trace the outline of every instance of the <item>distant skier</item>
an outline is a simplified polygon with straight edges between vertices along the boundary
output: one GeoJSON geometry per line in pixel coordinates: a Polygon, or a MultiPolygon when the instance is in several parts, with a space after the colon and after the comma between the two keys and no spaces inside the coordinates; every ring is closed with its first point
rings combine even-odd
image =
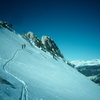
{"type": "Polygon", "coordinates": [[[26,48],[26,44],[22,44],[22,49],[26,48]]]}
{"type": "Polygon", "coordinates": [[[26,48],[26,44],[23,44],[23,47],[26,48]]]}
{"type": "Polygon", "coordinates": [[[24,48],[22,43],[22,50],[24,48]]]}

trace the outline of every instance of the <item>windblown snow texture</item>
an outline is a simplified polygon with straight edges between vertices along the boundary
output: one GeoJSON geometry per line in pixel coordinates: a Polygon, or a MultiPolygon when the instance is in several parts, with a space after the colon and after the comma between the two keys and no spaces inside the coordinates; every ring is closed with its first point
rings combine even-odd
{"type": "Polygon", "coordinates": [[[16,88],[12,88],[10,85],[6,84],[0,82],[0,100],[99,100],[100,94],[100,87],[96,85],[91,81],[81,74],[74,69],[69,66],[61,59],[56,60],[47,52],[45,52],[41,50],[35,46],[32,46],[18,34],[14,33],[14,32],[9,30],[5,28],[0,28],[0,77],[1,77],[6,80],[14,86],[16,88]],[[22,45],[26,43],[26,47],[22,49],[22,45]]]}

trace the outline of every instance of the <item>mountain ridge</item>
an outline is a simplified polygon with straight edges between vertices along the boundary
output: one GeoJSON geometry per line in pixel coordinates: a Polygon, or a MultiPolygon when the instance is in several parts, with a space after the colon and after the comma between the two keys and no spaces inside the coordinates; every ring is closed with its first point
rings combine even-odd
{"type": "Polygon", "coordinates": [[[81,60],[83,61],[77,60],[78,61],[73,61],[69,62],[72,63],[69,65],[74,65],[75,68],[81,73],[86,76],[91,80],[97,84],[100,85],[100,59],[96,59],[92,60],[85,61],[81,60]]]}
{"type": "Polygon", "coordinates": [[[0,29],[0,78],[3,80],[7,80],[5,81],[9,83],[9,85],[4,82],[0,81],[0,99],[3,100],[99,100],[100,91],[100,87],[96,85],[91,81],[81,74],[76,70],[67,65],[62,59],[59,59],[55,60],[52,55],[48,52],[45,52],[36,46],[34,44],[33,46],[20,35],[15,33],[14,31],[11,31],[7,28],[3,27],[1,28],[0,29]],[[15,87],[16,88],[11,88],[11,84],[15,87]],[[23,45],[26,44],[26,47],[23,45]]]}
{"type": "Polygon", "coordinates": [[[95,59],[91,60],[79,60],[71,61],[69,62],[75,65],[75,67],[80,67],[78,66],[82,67],[81,66],[91,65],[89,66],[96,65],[100,65],[100,59],[95,59]]]}
{"type": "MultiPolygon", "coordinates": [[[[53,57],[54,58],[56,59],[58,57],[62,58],[64,62],[65,60],[65,59],[63,55],[58,47],[54,41],[55,40],[53,40],[48,36],[42,36],[40,40],[33,32],[27,32],[29,33],[21,34],[20,35],[33,46],[35,45],[36,46],[42,50],[46,52],[47,50],[53,57]]],[[[8,23],[9,22],[6,22],[0,21],[0,26],[6,28],[11,31],[15,32],[14,28],[13,30],[13,25],[8,23]]]]}

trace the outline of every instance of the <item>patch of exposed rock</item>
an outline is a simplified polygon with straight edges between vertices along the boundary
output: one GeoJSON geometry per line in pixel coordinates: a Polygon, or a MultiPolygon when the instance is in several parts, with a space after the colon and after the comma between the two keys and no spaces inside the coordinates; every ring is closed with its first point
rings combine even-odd
{"type": "Polygon", "coordinates": [[[6,28],[11,31],[14,31],[12,27],[13,25],[9,23],[4,21],[0,21],[0,27],[2,27],[6,28]]]}
{"type": "Polygon", "coordinates": [[[27,33],[21,36],[28,41],[31,45],[33,45],[37,46],[37,47],[42,49],[42,50],[46,52],[47,51],[55,58],[56,57],[60,57],[64,59],[64,57],[60,51],[60,50],[57,46],[56,44],[50,37],[46,36],[42,36],[42,37],[41,41],[34,33],[30,32],[27,33]]]}
{"type": "MultiPolygon", "coordinates": [[[[27,33],[22,35],[21,35],[24,39],[28,41],[32,46],[34,45],[46,52],[47,51],[54,57],[52,58],[56,58],[59,57],[63,59],[64,61],[64,56],[62,54],[60,50],[54,41],[54,39],[53,41],[50,37],[46,36],[42,36],[42,39],[39,39],[34,33],[30,32],[27,33]]],[[[6,28],[11,31],[14,31],[12,27],[14,25],[7,23],[9,22],[1,21],[0,22],[0,27],[2,27],[6,28]]]]}

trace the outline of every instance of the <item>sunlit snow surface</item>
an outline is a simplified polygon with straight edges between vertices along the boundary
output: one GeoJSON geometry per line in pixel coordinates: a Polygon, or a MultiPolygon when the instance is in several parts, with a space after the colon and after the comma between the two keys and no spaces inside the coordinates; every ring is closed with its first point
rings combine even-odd
{"type": "Polygon", "coordinates": [[[35,47],[31,47],[29,43],[27,42],[19,35],[9,31],[9,30],[2,28],[0,28],[0,76],[8,81],[15,86],[14,87],[14,88],[9,85],[4,83],[0,83],[0,100],[100,100],[100,87],[96,85],[84,76],[78,72],[74,69],[69,66],[60,59],[56,60],[48,53],[46,51],[46,53],[41,50],[40,49],[35,47]],[[22,44],[26,44],[26,48],[24,49],[20,48],[22,44]],[[26,84],[27,91],[25,90],[25,86],[26,84]],[[16,51],[16,55],[15,53],[16,51]]]}
{"type": "Polygon", "coordinates": [[[96,66],[100,65],[100,59],[96,59],[88,61],[79,60],[71,61],[70,63],[74,64],[76,68],[77,67],[90,66],[94,66],[98,65],[96,66]]]}

